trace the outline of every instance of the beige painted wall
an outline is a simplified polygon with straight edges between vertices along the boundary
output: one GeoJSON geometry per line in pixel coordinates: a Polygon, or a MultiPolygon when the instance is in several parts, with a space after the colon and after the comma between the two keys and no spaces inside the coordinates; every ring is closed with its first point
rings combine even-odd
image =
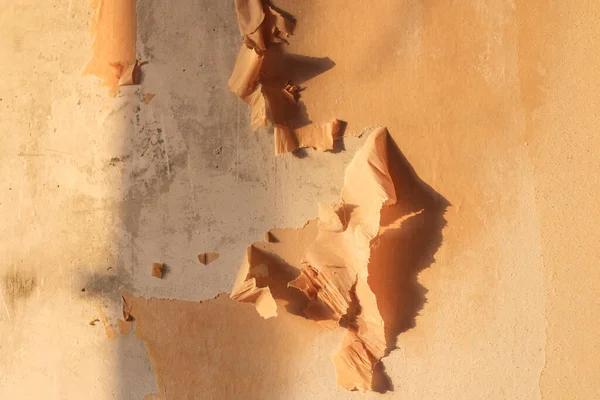
{"type": "MultiPolygon", "coordinates": [[[[317,214],[316,202],[337,202],[344,169],[362,140],[346,139],[346,150],[337,154],[309,152],[308,158],[273,157],[270,131],[250,133],[245,106],[226,90],[226,81],[237,53],[238,31],[231,2],[138,2],[138,55],[148,62],[141,87],[125,88],[117,99],[110,99],[93,78],[80,75],[90,54],[87,4],[0,0],[0,249],[0,398],[22,399],[139,398],[156,389],[143,344],[131,336],[108,342],[101,327],[88,325],[98,303],[111,320],[119,314],[118,290],[124,287],[140,295],[201,300],[229,290],[245,247],[272,227],[296,227],[317,214]],[[220,251],[222,258],[207,267],[198,265],[195,256],[200,251],[220,251]],[[149,264],[164,261],[171,269],[162,282],[149,276],[149,264]],[[143,93],[157,94],[148,106],[140,102],[143,93]]],[[[306,83],[302,97],[310,117],[316,122],[336,117],[347,121],[350,134],[375,125],[386,125],[420,178],[449,203],[435,260],[416,258],[412,264],[427,264],[417,279],[428,292],[412,328],[399,336],[399,348],[384,361],[396,389],[383,396],[407,399],[595,398],[600,395],[597,379],[600,305],[599,301],[598,190],[598,44],[600,5],[593,1],[389,1],[363,2],[281,0],[278,4],[298,17],[299,25],[288,50],[305,56],[330,58],[336,66],[306,83]]],[[[276,398],[364,398],[335,388],[329,354],[330,337],[305,349],[301,359],[315,364],[286,382],[286,391],[275,394],[276,398]]],[[[431,232],[415,242],[415,253],[420,255],[431,232]]],[[[414,236],[422,232],[425,220],[414,225],[414,236]]]]}

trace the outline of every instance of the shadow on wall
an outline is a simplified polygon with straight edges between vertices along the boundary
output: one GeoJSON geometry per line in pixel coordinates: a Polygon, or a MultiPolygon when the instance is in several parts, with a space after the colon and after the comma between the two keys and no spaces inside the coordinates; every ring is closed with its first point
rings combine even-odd
{"type": "MultiPolygon", "coordinates": [[[[299,87],[300,93],[306,88],[301,85],[319,75],[335,67],[335,63],[328,57],[319,58],[296,54],[286,53],[284,44],[270,48],[265,55],[261,70],[261,80],[264,92],[268,101],[270,117],[274,124],[284,125],[297,130],[312,123],[307,113],[306,107],[302,101],[302,96],[295,102],[290,101],[282,89],[287,82],[291,82],[299,87]]],[[[316,121],[317,125],[327,121],[316,121]]]]}
{"type": "MultiPolygon", "coordinates": [[[[380,235],[372,244],[371,257],[369,267],[369,283],[377,298],[381,314],[385,321],[389,321],[385,331],[387,346],[387,354],[396,348],[398,335],[414,327],[416,323],[416,318],[426,302],[427,289],[418,282],[418,274],[435,261],[434,255],[442,244],[442,231],[446,224],[444,214],[450,203],[419,178],[405,157],[394,143],[390,143],[390,159],[398,161],[390,164],[398,200],[396,204],[382,209],[380,235]]],[[[380,362],[374,375],[374,385],[379,392],[393,391],[393,385],[380,362]]]]}

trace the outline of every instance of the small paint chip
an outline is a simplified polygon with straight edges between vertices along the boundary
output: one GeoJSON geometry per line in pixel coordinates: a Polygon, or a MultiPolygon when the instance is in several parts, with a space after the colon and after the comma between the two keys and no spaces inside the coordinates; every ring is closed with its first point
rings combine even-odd
{"type": "Polygon", "coordinates": [[[214,261],[218,259],[220,255],[218,252],[210,252],[206,253],[206,252],[198,255],[198,259],[201,264],[206,265],[207,265],[214,261]]]}
{"type": "Polygon", "coordinates": [[[143,102],[148,105],[155,96],[155,94],[148,93],[143,95],[143,102]]]}
{"type": "Polygon", "coordinates": [[[162,279],[163,274],[164,270],[164,264],[160,263],[153,263],[152,266],[152,276],[157,278],[162,279]]]}

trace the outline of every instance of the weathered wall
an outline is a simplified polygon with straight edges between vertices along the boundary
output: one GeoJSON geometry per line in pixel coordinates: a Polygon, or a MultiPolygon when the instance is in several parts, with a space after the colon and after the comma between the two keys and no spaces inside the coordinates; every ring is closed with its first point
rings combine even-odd
{"type": "MultiPolygon", "coordinates": [[[[385,363],[399,398],[594,398],[600,394],[596,379],[599,328],[598,215],[595,205],[599,189],[598,83],[597,26],[600,5],[592,1],[377,1],[372,3],[278,1],[300,21],[289,51],[311,57],[328,57],[337,65],[306,83],[302,98],[313,121],[343,118],[352,134],[374,125],[386,125],[420,178],[449,203],[444,225],[416,219],[406,235],[416,256],[407,260],[411,276],[421,269],[418,282],[426,289],[426,302],[385,363]],[[434,256],[428,252],[439,228],[443,241],[434,256]]],[[[89,55],[88,4],[0,0],[0,114],[2,147],[0,159],[0,398],[47,398],[136,399],[156,389],[142,343],[131,336],[108,342],[101,327],[87,325],[99,303],[111,319],[118,314],[118,289],[124,287],[140,295],[200,300],[230,289],[245,247],[273,226],[295,227],[317,214],[316,202],[338,202],[344,168],[362,140],[346,139],[346,150],[336,154],[308,152],[308,158],[274,157],[269,130],[250,133],[246,107],[227,91],[226,84],[239,45],[233,3],[208,1],[179,3],[152,1],[138,2],[138,54],[146,64],[142,86],[123,89],[118,99],[110,99],[94,78],[80,76],[89,55]],[[156,260],[167,263],[170,270],[160,282],[149,275],[149,265],[156,260]],[[219,250],[221,258],[207,267],[197,264],[196,253],[219,250]],[[140,100],[144,92],[157,94],[148,106],[140,100]]],[[[316,364],[298,375],[289,367],[279,398],[352,398],[364,396],[335,389],[329,351],[338,338],[331,335],[302,350],[302,359],[316,364]]],[[[269,358],[286,355],[280,347],[269,358]]]]}

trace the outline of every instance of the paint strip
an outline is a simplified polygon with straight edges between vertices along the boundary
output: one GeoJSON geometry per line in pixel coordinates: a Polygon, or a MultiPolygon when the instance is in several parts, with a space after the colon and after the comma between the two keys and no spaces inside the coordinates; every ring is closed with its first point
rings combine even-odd
{"type": "Polygon", "coordinates": [[[217,252],[203,252],[198,255],[198,259],[201,264],[206,265],[207,265],[218,259],[221,255],[217,252]]]}
{"type": "Polygon", "coordinates": [[[109,94],[114,97],[119,91],[119,86],[136,84],[138,80],[136,74],[138,67],[136,60],[136,0],[93,0],[90,7],[95,10],[90,29],[94,36],[92,47],[93,55],[84,70],[83,75],[94,75],[101,79],[102,85],[109,88],[109,94]]]}

